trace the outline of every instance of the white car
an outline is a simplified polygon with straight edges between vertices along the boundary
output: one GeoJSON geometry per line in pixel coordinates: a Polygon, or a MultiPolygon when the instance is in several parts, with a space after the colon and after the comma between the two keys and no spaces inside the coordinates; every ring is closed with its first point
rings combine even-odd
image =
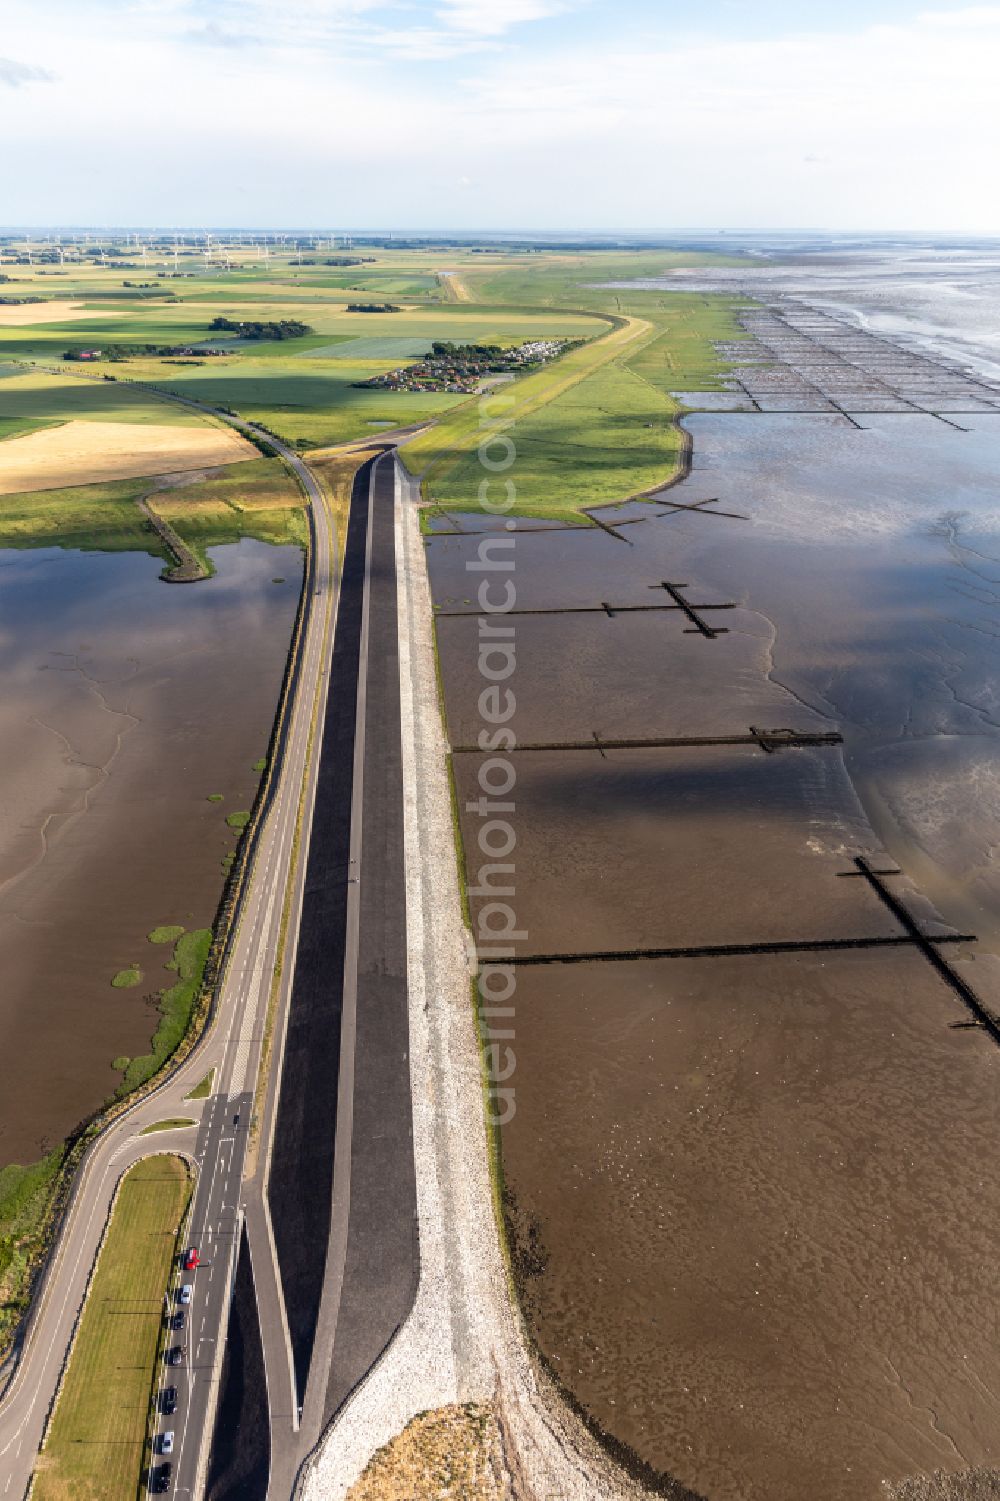
{"type": "Polygon", "coordinates": [[[179,1300],[180,1304],[185,1305],[191,1304],[193,1297],[193,1284],[183,1284],[180,1289],[179,1296],[179,1300]]]}
{"type": "Polygon", "coordinates": [[[159,1446],[159,1452],[163,1455],[168,1455],[173,1452],[174,1444],[174,1430],[169,1430],[164,1432],[160,1435],[159,1446]]]}

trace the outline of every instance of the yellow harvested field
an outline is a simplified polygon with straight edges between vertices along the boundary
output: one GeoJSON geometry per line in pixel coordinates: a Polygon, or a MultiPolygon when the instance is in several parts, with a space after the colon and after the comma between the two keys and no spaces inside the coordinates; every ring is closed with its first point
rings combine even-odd
{"type": "Polygon", "coordinates": [[[60,425],[0,442],[0,495],[81,485],[106,480],[197,469],[240,462],[258,457],[257,450],[232,430],[213,426],[96,422],[75,419],[60,425]]]}
{"type": "Polygon", "coordinates": [[[121,311],[113,309],[100,311],[83,307],[81,303],[62,300],[54,300],[41,303],[31,303],[0,305],[0,327],[11,327],[64,322],[82,319],[89,320],[108,317],[121,317],[121,311]]]}

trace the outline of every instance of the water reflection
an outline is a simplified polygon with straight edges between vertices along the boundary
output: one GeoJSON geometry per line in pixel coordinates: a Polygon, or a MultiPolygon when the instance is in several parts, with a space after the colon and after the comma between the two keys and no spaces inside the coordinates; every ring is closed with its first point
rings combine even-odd
{"type": "MultiPolygon", "coordinates": [[[[995,1106],[996,1053],[947,985],[913,949],[900,948],[520,966],[517,997],[518,1112],[502,1139],[508,1215],[529,1325],[549,1364],[598,1426],[651,1467],[714,1501],[873,1501],[908,1475],[999,1463],[1000,1431],[989,1395],[1000,1383],[990,1233],[1000,1205],[984,1167],[1000,1148],[995,1106]]],[[[976,959],[954,957],[971,985],[996,1006],[1000,881],[995,865],[1000,699],[995,666],[1000,620],[1000,415],[968,416],[964,433],[929,416],[876,413],[857,429],[841,417],[719,413],[691,417],[692,474],[663,498],[683,504],[712,500],[720,515],[642,505],[604,513],[631,545],[603,532],[543,531],[516,537],[517,608],[516,615],[518,736],[529,743],[593,741],[593,735],[728,736],[761,724],[842,732],[844,749],[683,748],[517,752],[518,917],[529,933],[522,956],[898,934],[899,926],[869,888],[846,874],[860,849],[904,870],[894,889],[933,932],[935,913],[982,936],[976,959]],[[725,636],[688,635],[679,613],[614,610],[662,598],[665,579],[705,606],[735,603],[725,636]]],[[[427,539],[449,730],[455,744],[473,742],[478,728],[475,609],[466,566],[480,539],[451,533],[427,539]]],[[[454,757],[460,804],[474,796],[476,756],[454,757]]]]}

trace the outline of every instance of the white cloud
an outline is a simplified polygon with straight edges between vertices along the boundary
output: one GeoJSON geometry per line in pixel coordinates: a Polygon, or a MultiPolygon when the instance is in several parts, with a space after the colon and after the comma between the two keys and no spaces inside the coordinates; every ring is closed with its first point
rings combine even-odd
{"type": "Polygon", "coordinates": [[[485,37],[499,37],[517,25],[558,15],[564,12],[568,7],[557,0],[444,0],[435,13],[445,29],[485,37]]]}
{"type": "Polygon", "coordinates": [[[54,76],[49,70],[38,66],[23,63],[7,57],[0,57],[0,84],[16,89],[26,83],[40,81],[52,81],[54,76]]]}
{"type": "Polygon", "coordinates": [[[905,22],[820,35],[799,30],[765,41],[651,39],[642,26],[629,26],[626,0],[611,44],[577,42],[570,17],[558,42],[530,24],[555,13],[557,0],[286,0],[279,33],[265,1],[145,0],[114,8],[120,24],[110,25],[109,0],[75,0],[58,27],[39,20],[37,0],[5,0],[4,50],[44,61],[59,77],[38,99],[0,89],[3,138],[22,168],[4,196],[7,221],[96,220],[516,226],[831,225],[847,228],[1000,230],[993,186],[1000,142],[995,80],[1000,76],[1000,4],[926,9],[905,22]]]}

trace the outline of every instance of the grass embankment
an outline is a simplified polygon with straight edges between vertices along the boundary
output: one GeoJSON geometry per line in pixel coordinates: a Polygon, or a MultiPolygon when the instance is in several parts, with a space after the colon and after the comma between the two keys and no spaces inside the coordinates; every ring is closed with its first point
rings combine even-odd
{"type": "Polygon", "coordinates": [[[309,466],[322,487],[333,522],[340,555],[343,555],[354,478],[358,469],[377,452],[373,449],[349,450],[335,450],[330,452],[314,451],[308,455],[309,466]]]}
{"type": "MultiPolygon", "coordinates": [[[[367,449],[356,449],[349,452],[339,451],[328,454],[309,454],[310,467],[317,476],[326,502],[326,514],[316,513],[316,527],[332,526],[342,559],[354,479],[357,471],[374,452],[367,449]]],[[[290,879],[286,885],[281,914],[277,958],[272,972],[265,1017],[263,1043],[249,1131],[248,1172],[256,1171],[259,1142],[259,1123],[271,1058],[282,974],[286,956],[286,943],[293,902],[293,883],[290,879]]],[[[289,869],[295,870],[299,861],[306,796],[306,782],[304,779],[299,792],[289,869]]],[[[321,685],[314,695],[307,745],[307,762],[313,756],[316,741],[317,721],[323,695],[321,685]]],[[[324,641],[327,646],[335,623],[331,613],[326,622],[324,641]]]]}
{"type": "Polygon", "coordinates": [[[53,1418],[36,1468],[33,1491],[34,1501],[134,1501],[148,1456],[147,1439],[151,1392],[157,1369],[166,1292],[191,1189],[188,1167],[179,1157],[159,1155],[133,1166],[120,1184],[107,1235],[97,1263],[53,1418]]]}
{"type": "MultiPolygon", "coordinates": [[[[505,411],[501,400],[485,405],[476,397],[400,450],[410,471],[421,474],[423,494],[446,510],[478,510],[482,480],[494,478],[491,496],[502,499],[506,480],[514,484],[517,499],[511,513],[583,521],[582,508],[638,496],[662,485],[675,474],[684,448],[676,420],[682,409],[672,392],[719,388],[726,367],[714,343],[743,336],[733,314],[734,299],[590,284],[604,278],[649,275],[669,269],[669,255],[595,256],[569,255],[513,268],[483,270],[464,276],[470,295],[492,302],[500,300],[536,301],[550,308],[569,301],[579,309],[627,320],[624,328],[501,390],[514,403],[505,411]],[[508,435],[514,444],[515,463],[493,477],[476,452],[488,428],[508,435]],[[574,378],[562,384],[556,377],[561,370],[574,378]]],[[[487,457],[503,459],[503,446],[498,442],[487,457]]]]}
{"type": "Polygon", "coordinates": [[[64,1144],[39,1161],[27,1166],[11,1165],[0,1170],[0,1352],[4,1352],[11,1336],[26,1308],[30,1274],[44,1248],[44,1228],[49,1222],[60,1184],[61,1171],[69,1148],[64,1144]]]}
{"type": "Polygon", "coordinates": [[[186,1033],[199,992],[212,937],[210,928],[183,933],[176,941],[173,956],[167,965],[179,975],[177,982],[161,994],[160,1007],[161,1018],[152,1039],[150,1053],[130,1059],[117,1093],[121,1097],[138,1088],[158,1071],[175,1050],[186,1033]]]}
{"type": "MultiPolygon", "coordinates": [[[[575,478],[581,455],[573,453],[567,465],[567,450],[589,446],[591,466],[607,462],[606,444],[613,431],[616,449],[630,451],[631,429],[638,426],[627,403],[640,395],[644,409],[655,405],[659,428],[670,430],[665,401],[657,395],[655,403],[621,364],[625,352],[652,332],[645,320],[628,318],[624,323],[530,375],[501,386],[490,400],[476,396],[400,450],[409,472],[421,475],[423,494],[448,509],[479,509],[479,489],[484,480],[492,481],[490,493],[499,499],[509,478],[516,485],[517,499],[510,514],[558,515],[587,503],[576,483],[566,481],[567,467],[575,478]],[[484,442],[490,463],[501,464],[509,451],[502,434],[514,443],[515,463],[495,474],[480,461],[479,448],[484,442]],[[524,463],[527,444],[533,444],[531,467],[524,463]],[[630,392],[619,389],[628,383],[630,392]]],[[[609,489],[618,496],[622,491],[605,478],[599,498],[609,489]]],[[[616,472],[627,476],[629,467],[619,461],[616,472]]],[[[669,438],[657,447],[669,449],[669,438]]]]}
{"type": "Polygon", "coordinates": [[[169,1118],[150,1124],[140,1134],[144,1136],[171,1130],[191,1127],[195,1125],[195,1121],[190,1118],[169,1118]]]}
{"type": "Polygon", "coordinates": [[[81,486],[0,496],[0,547],[33,548],[47,545],[99,551],[142,551],[170,562],[168,551],[136,503],[143,497],[151,497],[156,509],[207,567],[206,549],[250,537],[276,545],[305,544],[307,528],[301,493],[280,460],[263,458],[229,466],[225,471],[158,489],[155,480],[138,478],[81,486]]]}

